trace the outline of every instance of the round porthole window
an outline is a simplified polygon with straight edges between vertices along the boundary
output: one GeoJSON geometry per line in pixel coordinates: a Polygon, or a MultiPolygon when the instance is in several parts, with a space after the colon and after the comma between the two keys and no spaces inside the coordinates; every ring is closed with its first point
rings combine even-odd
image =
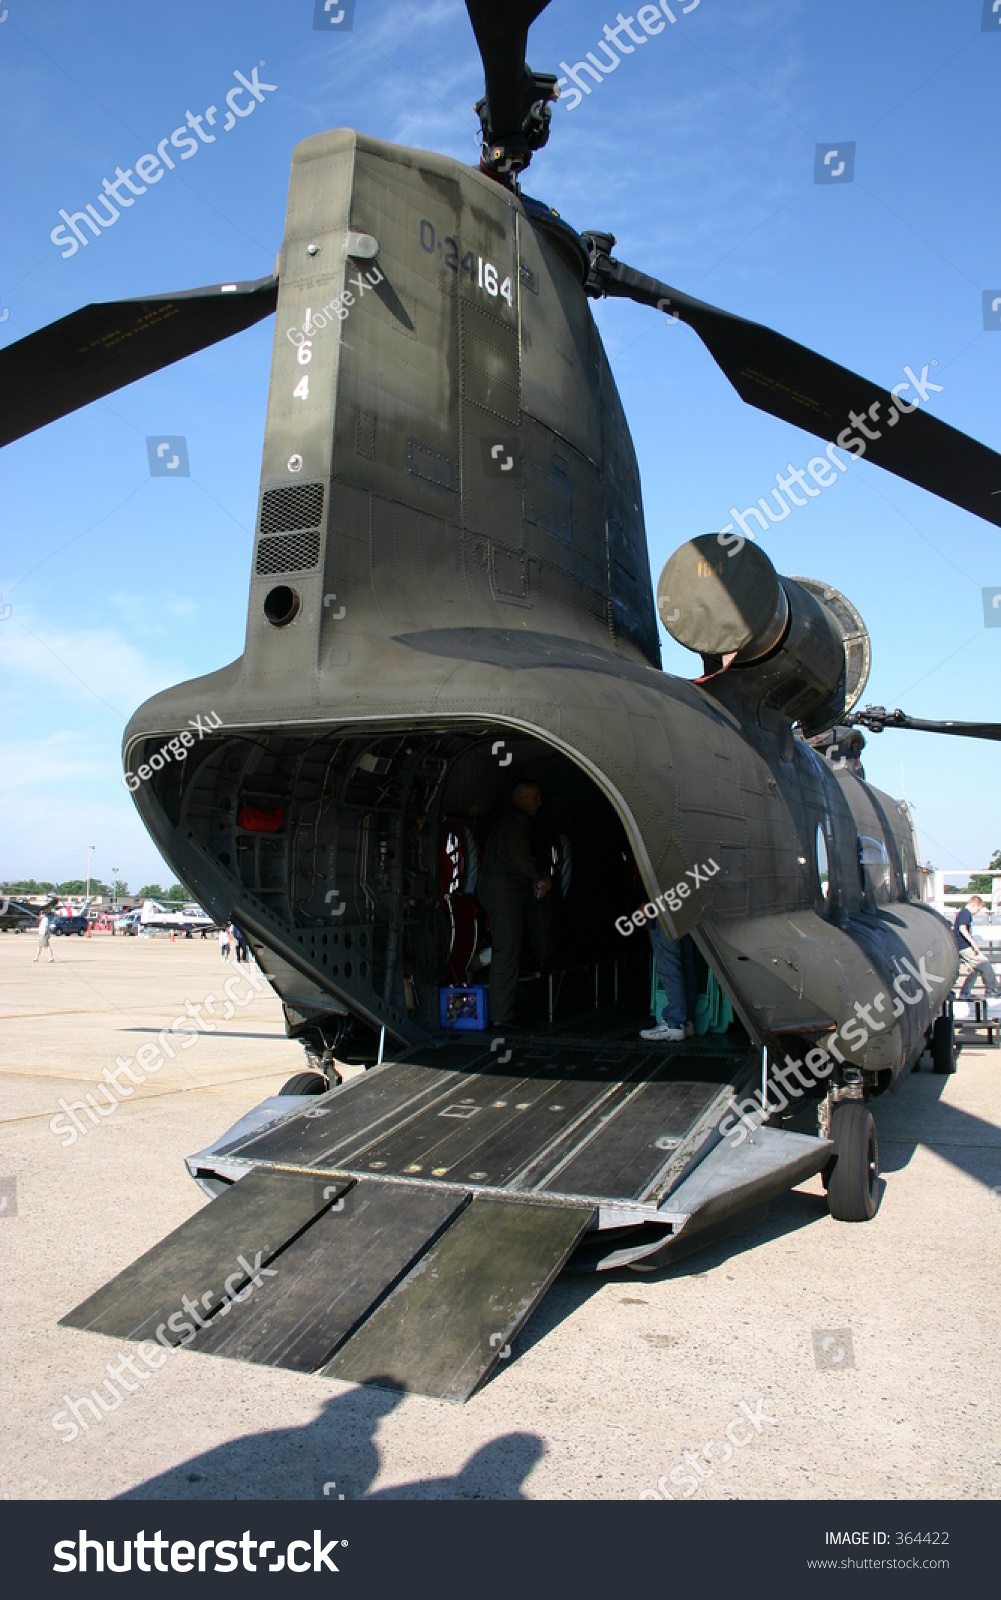
{"type": "Polygon", "coordinates": [[[264,614],[269,623],[276,628],[286,627],[295,619],[300,607],[300,595],[288,585],[278,585],[270,590],[264,599],[264,614]]]}
{"type": "Polygon", "coordinates": [[[818,824],[816,832],[816,856],[818,876],[822,896],[826,904],[830,899],[831,888],[828,850],[823,826],[818,824]]]}

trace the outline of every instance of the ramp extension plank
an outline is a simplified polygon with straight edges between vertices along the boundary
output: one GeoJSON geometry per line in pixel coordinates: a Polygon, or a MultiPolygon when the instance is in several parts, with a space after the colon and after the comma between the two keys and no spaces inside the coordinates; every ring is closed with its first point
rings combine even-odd
{"type": "Polygon", "coordinates": [[[159,1336],[167,1345],[188,1342],[198,1320],[183,1302],[196,1306],[199,1316],[208,1319],[226,1298],[242,1291],[254,1272],[270,1261],[346,1191],[349,1182],[259,1169],[250,1172],[60,1320],[63,1325],[139,1341],[159,1336]]]}
{"type": "Polygon", "coordinates": [[[356,1185],[294,1242],[274,1262],[275,1277],[267,1277],[248,1299],[223,1311],[191,1342],[193,1350],[310,1373],[323,1365],[385,1294],[468,1202],[468,1194],[365,1180],[356,1185]]]}
{"type": "Polygon", "coordinates": [[[546,1291],[595,1216],[593,1209],[499,1200],[478,1195],[336,1355],[324,1371],[329,1377],[358,1382],[369,1382],[454,1401],[465,1401],[490,1374],[546,1291]]]}

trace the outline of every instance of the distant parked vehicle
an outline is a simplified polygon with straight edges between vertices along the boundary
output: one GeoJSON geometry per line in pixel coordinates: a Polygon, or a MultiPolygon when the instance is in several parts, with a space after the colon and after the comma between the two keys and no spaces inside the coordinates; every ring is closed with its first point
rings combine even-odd
{"type": "Polygon", "coordinates": [[[84,915],[52,916],[50,923],[51,934],[68,935],[74,934],[82,936],[86,935],[88,927],[88,918],[84,915]]]}
{"type": "Polygon", "coordinates": [[[116,915],[113,920],[114,932],[128,936],[135,936],[138,932],[141,920],[141,910],[137,909],[116,915]]]}

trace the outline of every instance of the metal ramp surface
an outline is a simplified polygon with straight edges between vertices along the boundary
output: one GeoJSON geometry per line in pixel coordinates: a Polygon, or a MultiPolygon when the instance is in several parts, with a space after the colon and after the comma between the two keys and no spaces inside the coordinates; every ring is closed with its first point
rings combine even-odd
{"type": "Polygon", "coordinates": [[[637,1222],[649,1218],[722,1114],[728,1097],[754,1067],[748,1050],[695,1040],[670,1050],[656,1044],[556,1038],[529,1042],[497,1054],[480,1043],[426,1052],[423,1062],[386,1063],[276,1120],[270,1127],[223,1139],[187,1161],[193,1176],[234,1181],[250,1167],[263,1165],[311,1172],[419,1180],[509,1196],[547,1195],[555,1200],[631,1206],[637,1222]]]}
{"type": "Polygon", "coordinates": [[[691,1041],[674,1049],[628,1041],[549,1037],[491,1051],[483,1040],[450,1043],[418,1060],[382,1064],[319,1098],[269,1102],[264,1127],[256,1114],[187,1162],[193,1176],[224,1193],[62,1319],[66,1325],[123,1338],[150,1339],[212,1355],[353,1381],[385,1384],[444,1399],[467,1400],[507,1355],[512,1341],[586,1233],[648,1223],[657,1239],[672,1229],[663,1201],[709,1148],[728,1099],[754,1065],[748,1050],[719,1041],[691,1041]]]}
{"type": "Polygon", "coordinates": [[[472,1200],[472,1194],[375,1180],[335,1182],[261,1169],[244,1178],[62,1319],[64,1325],[138,1341],[149,1340],[255,1363],[398,1387],[443,1399],[466,1400],[492,1372],[594,1218],[593,1210],[520,1201],[472,1200]]]}
{"type": "Polygon", "coordinates": [[[385,1183],[356,1184],[280,1256],[275,1277],[264,1281],[260,1291],[216,1318],[192,1342],[198,1351],[311,1373],[322,1367],[414,1262],[461,1211],[469,1198],[432,1190],[406,1190],[385,1183]]]}
{"type": "Polygon", "coordinates": [[[225,1299],[242,1293],[254,1272],[269,1266],[278,1253],[339,1199],[349,1180],[333,1183],[306,1175],[289,1174],[281,1181],[265,1170],[248,1173],[245,1179],[200,1211],[61,1319],[62,1325],[138,1341],[160,1339],[161,1344],[184,1344],[199,1320],[184,1307],[184,1298],[197,1307],[198,1317],[208,1320],[225,1299]]]}
{"type": "Polygon", "coordinates": [[[589,1208],[560,1208],[476,1197],[326,1369],[331,1377],[390,1385],[449,1400],[466,1400],[500,1361],[510,1356],[510,1343],[535,1308],[591,1222],[595,1213],[589,1208]]]}

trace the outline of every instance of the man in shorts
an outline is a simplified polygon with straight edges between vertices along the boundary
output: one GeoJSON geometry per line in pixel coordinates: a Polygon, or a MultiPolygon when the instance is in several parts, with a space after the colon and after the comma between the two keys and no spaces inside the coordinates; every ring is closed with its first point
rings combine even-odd
{"type": "Polygon", "coordinates": [[[54,961],[54,955],[50,945],[51,935],[51,921],[47,913],[43,912],[39,919],[38,930],[38,947],[33,962],[38,962],[43,949],[48,951],[48,959],[50,963],[54,961]]]}

